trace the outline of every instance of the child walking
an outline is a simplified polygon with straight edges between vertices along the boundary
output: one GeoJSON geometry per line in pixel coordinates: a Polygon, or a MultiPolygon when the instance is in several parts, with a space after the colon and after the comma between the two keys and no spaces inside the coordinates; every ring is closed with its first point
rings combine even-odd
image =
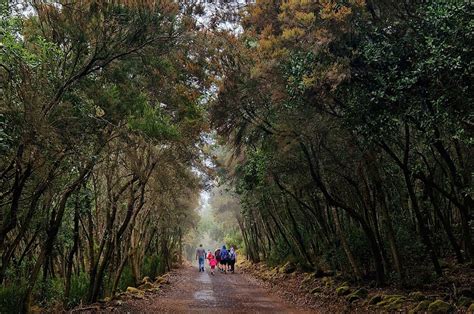
{"type": "Polygon", "coordinates": [[[209,265],[211,260],[213,258],[214,258],[212,253],[209,249],[206,257],[206,260],[207,258],[209,265]]]}
{"type": "Polygon", "coordinates": [[[215,268],[217,264],[217,260],[214,255],[211,254],[209,261],[209,263],[211,271],[211,275],[214,275],[215,268]]]}

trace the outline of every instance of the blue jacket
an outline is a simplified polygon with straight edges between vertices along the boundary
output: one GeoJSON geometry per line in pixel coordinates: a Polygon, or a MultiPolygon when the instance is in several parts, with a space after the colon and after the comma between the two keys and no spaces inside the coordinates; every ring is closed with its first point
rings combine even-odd
{"type": "Polygon", "coordinates": [[[221,253],[220,256],[221,254],[221,259],[225,259],[223,258],[225,255],[227,260],[229,253],[228,255],[228,251],[224,248],[221,249],[221,253]]]}

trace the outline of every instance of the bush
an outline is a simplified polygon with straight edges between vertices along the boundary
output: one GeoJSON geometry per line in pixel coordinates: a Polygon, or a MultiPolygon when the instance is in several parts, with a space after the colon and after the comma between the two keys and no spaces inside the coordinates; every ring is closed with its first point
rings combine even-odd
{"type": "Polygon", "coordinates": [[[46,280],[42,280],[37,283],[34,294],[37,301],[42,307],[51,307],[57,304],[61,304],[64,298],[64,284],[62,278],[49,278],[46,280]]]}
{"type": "Polygon", "coordinates": [[[142,268],[142,272],[143,276],[147,276],[151,278],[154,278],[164,273],[164,264],[162,260],[157,254],[144,258],[142,268]]]}
{"type": "Polygon", "coordinates": [[[119,281],[118,288],[120,291],[124,291],[128,288],[126,287],[132,286],[132,288],[135,284],[134,280],[130,266],[126,265],[124,268],[119,281]]]}
{"type": "Polygon", "coordinates": [[[394,225],[397,240],[399,244],[400,256],[403,257],[404,268],[407,272],[406,276],[407,280],[406,285],[416,287],[431,282],[435,277],[433,273],[433,267],[427,254],[425,246],[421,242],[419,235],[409,218],[405,217],[402,213],[397,213],[394,218],[394,221],[400,222],[394,225]]]}
{"type": "Polygon", "coordinates": [[[269,266],[272,267],[277,266],[284,263],[284,262],[288,260],[290,253],[289,249],[286,243],[280,238],[278,238],[275,245],[273,246],[272,246],[266,261],[269,266]]]}
{"type": "Polygon", "coordinates": [[[350,269],[346,266],[350,265],[340,242],[341,241],[335,240],[333,245],[322,250],[321,255],[322,253],[322,260],[323,264],[328,266],[329,269],[334,270],[339,270],[350,271],[350,269]]]}
{"type": "Polygon", "coordinates": [[[371,270],[375,270],[375,266],[373,266],[373,255],[370,249],[367,237],[363,231],[363,230],[355,226],[347,227],[346,232],[348,233],[347,238],[348,243],[351,250],[355,258],[362,269],[371,270]]]}
{"type": "Polygon", "coordinates": [[[4,286],[0,286],[0,313],[18,313],[22,307],[26,290],[26,286],[24,285],[13,284],[13,285],[4,286]]]}
{"type": "MultiPolygon", "coordinates": [[[[353,254],[359,266],[363,269],[369,270],[374,269],[372,264],[373,258],[368,243],[367,238],[363,231],[353,226],[347,226],[346,233],[346,239],[353,254]]],[[[342,270],[346,275],[351,274],[347,277],[352,277],[353,272],[346,254],[339,239],[336,239],[331,247],[322,250],[322,262],[333,270],[342,270]]]]}
{"type": "Polygon", "coordinates": [[[87,273],[81,272],[80,274],[76,274],[72,275],[71,280],[70,292],[69,296],[66,300],[66,308],[70,308],[74,307],[85,301],[87,297],[89,281],[89,277],[87,273]]]}
{"type": "Polygon", "coordinates": [[[226,243],[230,248],[230,246],[234,246],[236,248],[240,248],[244,246],[244,243],[243,238],[239,230],[230,230],[224,237],[224,243],[226,243]]]}

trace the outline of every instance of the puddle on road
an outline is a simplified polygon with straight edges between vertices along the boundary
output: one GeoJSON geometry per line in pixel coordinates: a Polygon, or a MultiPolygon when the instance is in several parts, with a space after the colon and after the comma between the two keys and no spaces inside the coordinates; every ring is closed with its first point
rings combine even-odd
{"type": "Polygon", "coordinates": [[[200,301],[216,301],[216,299],[213,294],[213,291],[211,290],[202,290],[194,293],[194,298],[200,301]]]}

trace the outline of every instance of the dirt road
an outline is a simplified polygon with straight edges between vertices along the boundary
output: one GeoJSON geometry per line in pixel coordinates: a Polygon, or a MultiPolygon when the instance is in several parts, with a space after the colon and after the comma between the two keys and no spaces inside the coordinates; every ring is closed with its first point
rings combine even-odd
{"type": "Polygon", "coordinates": [[[162,291],[155,297],[144,300],[136,300],[128,302],[121,307],[120,312],[128,312],[132,313],[139,312],[199,312],[203,313],[214,312],[247,313],[304,313],[302,311],[292,307],[276,296],[258,285],[256,281],[242,274],[228,274],[216,273],[213,277],[207,272],[199,272],[196,267],[186,266],[174,272],[170,277],[170,284],[164,287],[162,291]]]}

